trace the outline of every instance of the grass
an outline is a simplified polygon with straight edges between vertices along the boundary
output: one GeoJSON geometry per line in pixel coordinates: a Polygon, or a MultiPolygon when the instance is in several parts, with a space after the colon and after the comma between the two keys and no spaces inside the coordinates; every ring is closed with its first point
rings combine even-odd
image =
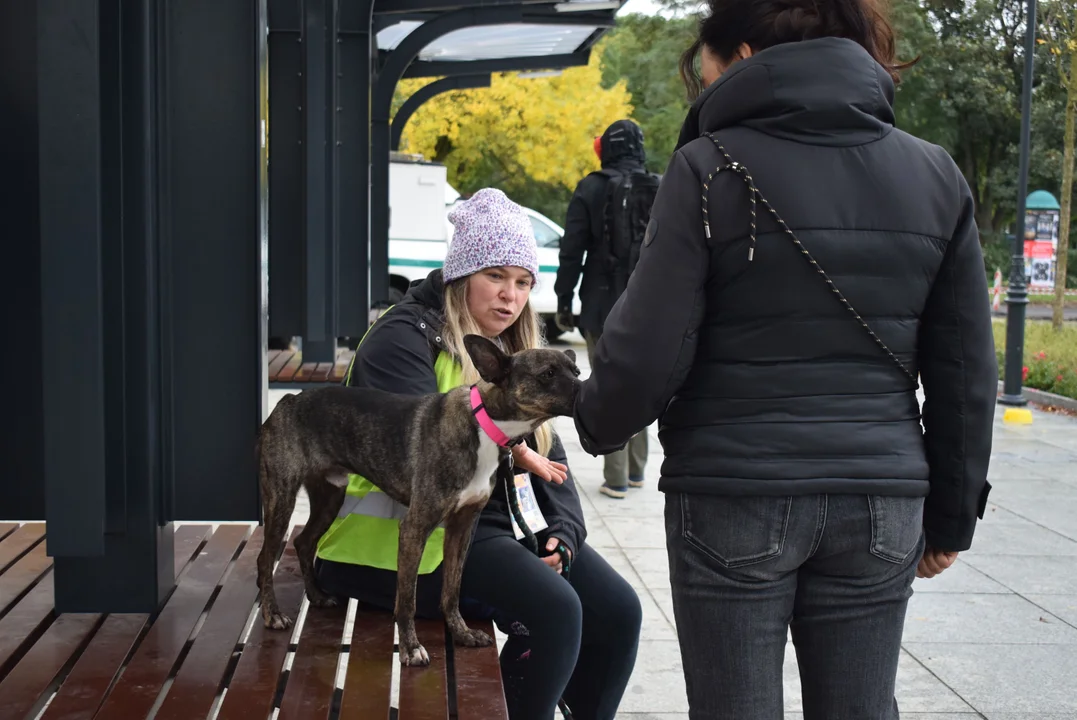
{"type": "MultiPolygon", "coordinates": [[[[1025,386],[1077,399],[1077,326],[1071,323],[1065,325],[1061,331],[1055,332],[1048,321],[1027,321],[1025,327],[1024,368],[1025,386]]],[[[1006,325],[1005,320],[995,320],[993,324],[996,352],[999,359],[1000,378],[1004,370],[1004,358],[1006,325]]]]}

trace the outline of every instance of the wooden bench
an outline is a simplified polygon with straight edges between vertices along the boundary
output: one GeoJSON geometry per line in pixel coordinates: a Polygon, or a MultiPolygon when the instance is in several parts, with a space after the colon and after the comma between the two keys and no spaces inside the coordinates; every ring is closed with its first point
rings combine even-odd
{"type": "Polygon", "coordinates": [[[346,348],[338,348],[335,362],[303,362],[301,351],[285,350],[269,350],[268,355],[268,375],[270,387],[288,389],[299,389],[325,383],[340,384],[346,375],[348,367],[355,352],[346,348]]]}
{"type": "MultiPolygon", "coordinates": [[[[262,528],[239,524],[178,526],[175,535],[176,588],[155,617],[145,614],[55,614],[53,607],[53,582],[43,523],[0,525],[0,716],[13,720],[41,716],[43,720],[134,720],[152,716],[159,720],[202,720],[215,712],[219,720],[242,718],[266,719],[279,707],[278,719],[334,718],[368,720],[508,720],[496,648],[460,649],[447,642],[444,622],[418,621],[418,632],[433,661],[427,669],[400,668],[398,708],[392,708],[391,678],[396,664],[393,621],[388,613],[355,608],[353,631],[344,638],[349,606],[326,610],[306,607],[305,618],[298,615],[305,595],[294,551],[289,543],[274,573],[281,609],[299,619],[295,633],[266,630],[257,611],[256,558],[262,543],[262,528]]],[[[488,623],[469,623],[493,635],[493,626],[488,623]]]]}

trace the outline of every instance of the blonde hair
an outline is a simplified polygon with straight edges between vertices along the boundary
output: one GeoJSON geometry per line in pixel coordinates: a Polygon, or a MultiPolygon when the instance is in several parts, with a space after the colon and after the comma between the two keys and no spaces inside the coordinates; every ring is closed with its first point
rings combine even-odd
{"type": "MultiPolygon", "coordinates": [[[[443,336],[448,350],[461,365],[465,384],[472,385],[480,379],[477,371],[463,344],[463,337],[468,334],[482,335],[481,329],[468,309],[467,294],[472,275],[446,284],[444,300],[444,321],[443,336]]],[[[505,352],[511,354],[522,350],[543,347],[545,342],[538,316],[528,300],[519,317],[500,337],[505,352]]],[[[535,434],[538,451],[544,456],[548,456],[553,442],[553,430],[547,421],[536,429],[535,434]]]]}

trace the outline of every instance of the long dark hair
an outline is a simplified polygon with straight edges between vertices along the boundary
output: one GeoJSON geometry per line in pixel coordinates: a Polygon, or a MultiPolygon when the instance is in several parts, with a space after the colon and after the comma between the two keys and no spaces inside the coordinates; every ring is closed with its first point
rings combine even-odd
{"type": "Polygon", "coordinates": [[[745,43],[756,53],[779,44],[829,37],[847,38],[861,45],[891,76],[896,84],[900,81],[899,71],[911,66],[919,59],[899,64],[895,59],[894,33],[881,0],[708,0],[708,14],[700,20],[697,39],[680,59],[680,73],[692,100],[702,92],[702,81],[696,66],[696,59],[704,45],[724,62],[732,60],[740,46],[745,43]]]}

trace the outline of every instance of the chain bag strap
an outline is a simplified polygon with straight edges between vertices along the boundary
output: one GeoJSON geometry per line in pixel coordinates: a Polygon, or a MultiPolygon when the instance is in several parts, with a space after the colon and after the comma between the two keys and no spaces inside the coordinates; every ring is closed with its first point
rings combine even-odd
{"type": "Polygon", "coordinates": [[[878,346],[913,384],[914,388],[919,386],[917,376],[907,368],[877,335],[843,295],[812,255],[758,190],[751,175],[745,167],[732,159],[719,140],[711,133],[705,133],[722,155],[726,164],[718,167],[708,175],[703,184],[702,207],[705,235],[707,239],[711,238],[709,211],[709,187],[714,178],[722,171],[731,171],[740,176],[748,188],[750,200],[750,227],[748,260],[753,262],[757,238],[757,203],[762,205],[776,221],[784,234],[788,236],[802,255],[825,282],[835,297],[843,305],[878,346]]]}

